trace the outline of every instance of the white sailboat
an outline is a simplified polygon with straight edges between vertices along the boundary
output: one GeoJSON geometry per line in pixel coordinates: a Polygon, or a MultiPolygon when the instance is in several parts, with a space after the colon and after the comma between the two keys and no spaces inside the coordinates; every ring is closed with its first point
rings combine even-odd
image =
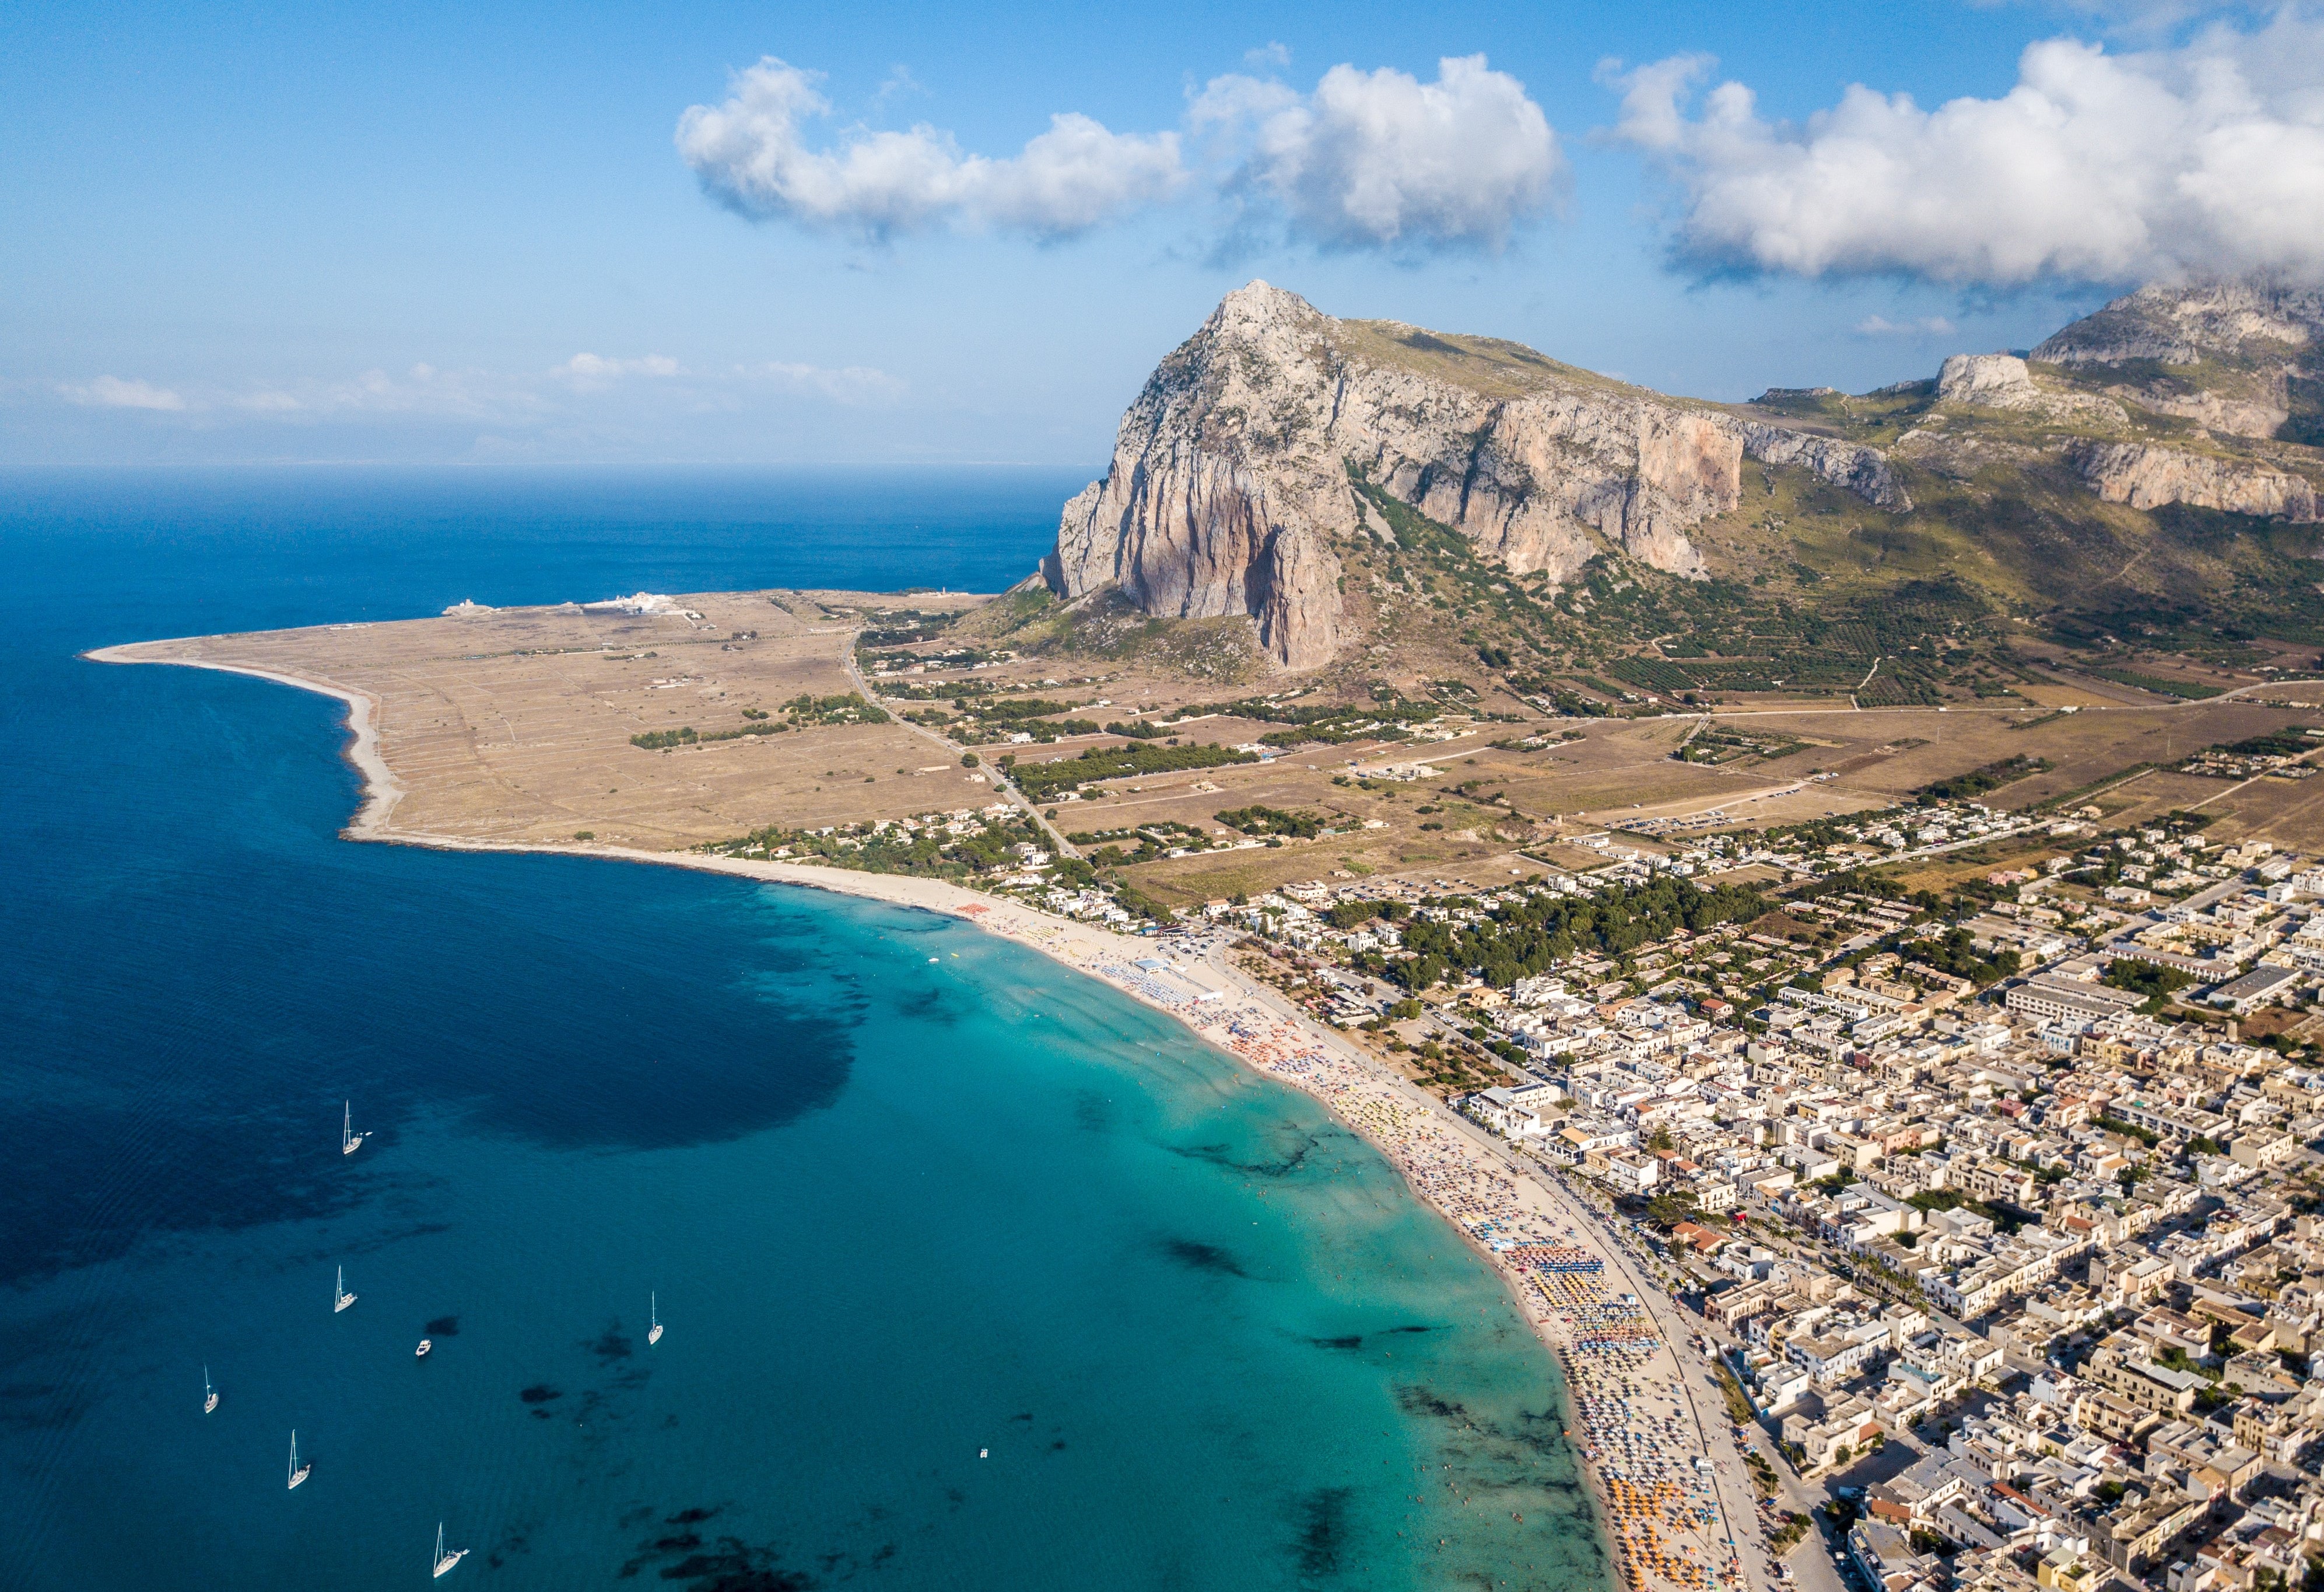
{"type": "Polygon", "coordinates": [[[446,1551],[443,1523],[439,1522],[438,1534],[433,1560],[433,1578],[440,1578],[455,1567],[470,1551],[466,1549],[446,1551]]]}
{"type": "Polygon", "coordinates": [[[205,1398],[203,1405],[203,1412],[206,1415],[214,1413],[219,1403],[219,1395],[212,1385],[206,1364],[204,1368],[205,1383],[205,1398]]]}
{"type": "Polygon", "coordinates": [[[362,1135],[353,1134],[351,1127],[351,1101],[345,1101],[343,1105],[343,1120],[342,1155],[353,1155],[371,1134],[367,1132],[362,1135]]]}
{"type": "Polygon", "coordinates": [[[650,1346],[660,1341],[664,1330],[658,1318],[658,1293],[650,1293],[650,1329],[647,1340],[650,1346]]]}
{"type": "Polygon", "coordinates": [[[335,1286],[335,1298],[334,1313],[343,1311],[356,1302],[356,1295],[346,1290],[344,1284],[344,1265],[338,1267],[338,1279],[335,1286]]]}
{"type": "Polygon", "coordinates": [[[295,1428],[291,1433],[287,1488],[295,1489],[307,1479],[311,1470],[311,1464],[301,1466],[299,1461],[296,1445],[295,1428]]]}

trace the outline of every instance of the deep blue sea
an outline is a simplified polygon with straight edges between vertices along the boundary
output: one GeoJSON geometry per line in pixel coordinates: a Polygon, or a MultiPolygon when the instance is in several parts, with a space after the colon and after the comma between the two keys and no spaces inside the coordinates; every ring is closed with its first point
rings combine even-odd
{"type": "Polygon", "coordinates": [[[954,921],[777,887],[604,860],[443,854],[337,839],[357,798],[336,703],[218,673],[85,663],[81,649],[152,637],[432,613],[465,597],[496,605],[767,584],[998,588],[1030,569],[1081,475],[1058,474],[298,472],[0,474],[0,1587],[336,1589],[426,1587],[437,1528],[472,1551],[445,1586],[752,1592],[815,1587],[1009,1589],[1526,1587],[1600,1592],[1608,1578],[1563,1425],[1556,1373],[1491,1275],[1373,1153],[1303,1097],[1253,1077],[1146,1009],[954,921]],[[374,1137],[352,1158],[338,1152],[342,1100],[374,1137]],[[292,1429],[311,1479],[284,1487],[292,1429]],[[358,1302],[331,1310],[338,1266],[358,1302]],[[650,1293],[668,1334],[645,1343],[650,1293]],[[206,1363],[222,1404],[200,1413],[206,1363]]]}

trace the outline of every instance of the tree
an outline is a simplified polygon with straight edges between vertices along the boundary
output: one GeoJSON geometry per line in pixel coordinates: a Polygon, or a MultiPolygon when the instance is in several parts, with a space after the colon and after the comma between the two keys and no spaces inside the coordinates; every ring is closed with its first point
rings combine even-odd
{"type": "Polygon", "coordinates": [[[1655,1193],[1647,1201],[1648,1219],[1667,1230],[1695,1214],[1698,1201],[1693,1194],[1685,1191],[1672,1190],[1655,1193]]]}

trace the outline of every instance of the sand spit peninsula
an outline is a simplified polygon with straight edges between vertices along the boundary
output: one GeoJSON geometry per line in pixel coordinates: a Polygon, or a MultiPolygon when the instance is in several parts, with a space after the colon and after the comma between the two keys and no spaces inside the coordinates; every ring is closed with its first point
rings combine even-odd
{"type": "MultiPolygon", "coordinates": [[[[708,846],[973,879],[1108,888],[1149,916],[1310,879],[1425,874],[1478,880],[1604,860],[1580,846],[1612,829],[1646,850],[1904,804],[1939,782],[1969,776],[1999,805],[2024,808],[2090,788],[2111,821],[2200,804],[2227,835],[2255,834],[2294,846],[2324,843],[2324,781],[2225,780],[2188,770],[2203,750],[2314,722],[2324,682],[2255,682],[2189,702],[2066,673],[1991,703],[1858,707],[1850,698],[1751,699],[1701,710],[1641,702],[1582,718],[1493,682],[1221,673],[1187,635],[1213,621],[1113,640],[1106,619],[1056,636],[1011,614],[1024,595],[766,590],[498,608],[466,601],[433,618],[137,642],[92,653],[99,661],[170,663],[257,674],[346,700],[369,796],[349,832],[363,838],[681,851],[708,846]],[[924,821],[991,810],[931,869],[924,821]]],[[[1452,656],[1425,660],[1449,677],[1452,656]]]]}
{"type": "Polygon", "coordinates": [[[888,612],[952,612],[982,599],[936,595],[856,599],[827,611],[809,594],[752,592],[499,609],[465,602],[436,618],[172,640],[103,649],[99,661],[171,663],[251,673],[337,695],[354,704],[357,735],[386,779],[354,827],[366,836],[569,844],[577,836],[651,851],[678,850],[779,822],[807,823],[985,805],[995,798],[985,778],[884,714],[849,710],[851,648],[859,630],[888,612]],[[667,753],[632,741],[694,732],[667,753]]]}

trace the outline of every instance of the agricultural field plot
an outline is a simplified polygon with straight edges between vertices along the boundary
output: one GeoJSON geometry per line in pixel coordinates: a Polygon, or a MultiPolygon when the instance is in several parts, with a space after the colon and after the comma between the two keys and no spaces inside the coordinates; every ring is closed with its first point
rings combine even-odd
{"type": "Polygon", "coordinates": [[[2231,842],[2255,837],[2269,839],[2278,844],[2311,851],[2324,848],[2324,779],[2293,783],[2273,778],[2260,778],[2223,794],[2218,781],[2189,778],[2189,785],[2207,787],[2183,804],[2217,816],[2211,833],[2231,842]]]}

